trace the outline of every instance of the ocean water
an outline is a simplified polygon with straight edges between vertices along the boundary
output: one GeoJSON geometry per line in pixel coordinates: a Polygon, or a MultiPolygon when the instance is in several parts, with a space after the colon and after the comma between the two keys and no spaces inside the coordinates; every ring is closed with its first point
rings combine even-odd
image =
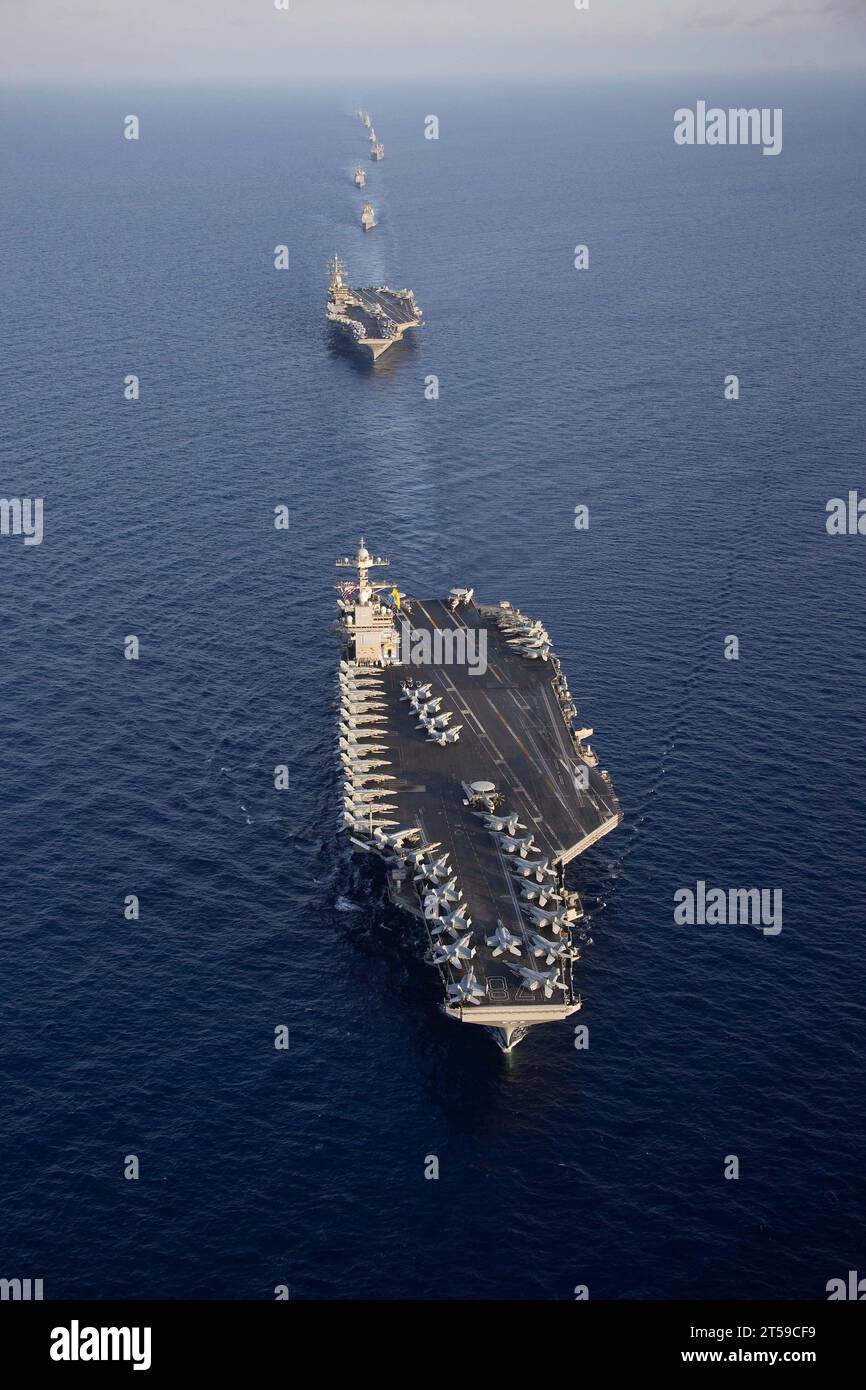
{"type": "Polygon", "coordinates": [[[596,1298],[823,1298],[826,1280],[864,1266],[864,616],[866,539],[826,535],[825,502],[864,484],[864,104],[854,88],[748,80],[714,87],[383,92],[19,92],[3,98],[3,495],[45,497],[44,543],[0,537],[2,784],[1,1275],[44,1278],[46,1297],[270,1298],[285,1283],[297,1298],[569,1298],[580,1283],[596,1298]],[[595,938],[579,967],[590,1049],[575,1050],[571,1024],[537,1030],[507,1059],[484,1034],[441,1017],[436,976],[420,962],[373,866],[351,854],[335,829],[333,562],[363,531],[406,591],[437,593],[459,582],[543,616],[626,813],[623,825],[573,867],[595,938]],[[427,316],[424,330],[372,369],[331,341],[324,325],[325,261],[339,251],[354,282],[412,286],[427,316]],[[699,99],[784,107],[784,150],[677,148],[672,109],[699,99]],[[783,890],[784,930],[773,938],[748,927],[674,926],[673,894],[694,882],[783,890]],[[367,151],[355,103],[370,105],[387,154],[367,183],[381,225],[365,239],[350,173],[367,151]],[[125,114],[141,118],[138,143],[120,138],[125,114]],[[126,374],[140,376],[141,400],[122,399],[126,374]],[[726,374],[740,376],[740,401],[722,399],[726,374]],[[290,791],[273,789],[275,765],[290,766],[290,791]],[[590,246],[590,269],[573,269],[575,244],[590,246]],[[422,139],[429,112],[440,116],[440,140],[422,139]],[[127,635],[139,636],[140,661],[122,659],[127,635]],[[273,528],[278,504],[290,506],[290,531],[273,528]],[[276,245],[290,247],[289,270],[273,269],[276,245]],[[140,921],[123,919],[130,893],[140,896],[140,921]],[[739,636],[739,661],[722,657],[727,635],[739,636]],[[589,531],[573,527],[578,504],[590,506],[589,531]],[[440,399],[424,400],[427,375],[440,377],[440,399]],[[279,1024],[291,1030],[287,1053],[272,1045],[279,1024]],[[739,1157],[740,1179],[724,1180],[726,1156],[739,1157]]]}

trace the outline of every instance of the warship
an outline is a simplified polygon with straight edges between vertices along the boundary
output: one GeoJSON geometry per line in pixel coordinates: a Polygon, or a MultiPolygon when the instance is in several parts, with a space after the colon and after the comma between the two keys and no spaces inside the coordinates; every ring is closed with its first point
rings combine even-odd
{"type": "Polygon", "coordinates": [[[416,303],[412,291],[407,289],[394,290],[387,286],[351,288],[345,282],[346,267],[339,257],[334,256],[328,264],[329,280],[327,314],[329,322],[355,344],[370,353],[374,361],[401,339],[405,332],[422,324],[421,310],[416,303]]]}
{"type": "Polygon", "coordinates": [[[455,1021],[484,1026],[507,1052],[535,1025],[568,1018],[582,1007],[574,977],[587,930],[579,897],[565,882],[564,866],[620,824],[622,813],[610,779],[588,742],[593,729],[583,726],[546,628],[505,601],[483,605],[470,588],[454,587],[442,598],[413,598],[369,575],[391,561],[369,552],[362,536],[357,553],[335,562],[356,575],[337,584],[337,628],[340,637],[338,754],[342,780],[339,821],[356,849],[374,854],[386,863],[388,898],[416,920],[426,959],[442,980],[442,1012],[455,1021]]]}
{"type": "Polygon", "coordinates": [[[371,157],[373,160],[380,161],[384,159],[384,145],[380,142],[377,141],[371,148],[371,157]]]}
{"type": "Polygon", "coordinates": [[[360,188],[364,188],[366,181],[366,173],[362,165],[358,165],[356,168],[354,178],[355,185],[360,188]]]}
{"type": "Polygon", "coordinates": [[[366,203],[362,209],[361,218],[361,223],[365,231],[373,229],[377,224],[373,207],[370,203],[366,203]]]}

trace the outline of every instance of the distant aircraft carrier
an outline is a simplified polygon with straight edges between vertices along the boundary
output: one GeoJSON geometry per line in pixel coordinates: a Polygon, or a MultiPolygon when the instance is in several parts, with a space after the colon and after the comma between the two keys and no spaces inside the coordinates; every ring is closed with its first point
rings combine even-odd
{"type": "Polygon", "coordinates": [[[393,290],[388,286],[353,289],[343,281],[346,270],[344,263],[335,255],[329,263],[329,280],[327,314],[329,321],[356,344],[370,353],[375,360],[402,338],[405,332],[422,324],[421,310],[416,303],[412,291],[405,289],[393,290]]]}
{"type": "Polygon", "coordinates": [[[577,727],[577,712],[546,629],[507,604],[476,604],[472,589],[453,589],[445,599],[409,599],[387,584],[370,582],[370,570],[390,563],[368,552],[362,536],[357,554],[337,561],[338,567],[357,571],[357,579],[337,584],[341,641],[339,754],[343,778],[340,820],[357,848],[376,853],[387,862],[390,899],[422,922],[428,956],[442,978],[445,1013],[456,1020],[486,1026],[506,1051],[537,1024],[566,1018],[581,1008],[573,977],[584,932],[580,899],[565,886],[563,866],[618,825],[623,816],[610,780],[587,741],[593,730],[577,727]]]}

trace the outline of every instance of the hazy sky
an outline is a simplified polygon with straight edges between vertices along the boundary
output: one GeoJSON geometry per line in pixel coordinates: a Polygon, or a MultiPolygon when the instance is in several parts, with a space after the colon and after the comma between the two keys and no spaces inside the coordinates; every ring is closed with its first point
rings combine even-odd
{"type": "Polygon", "coordinates": [[[666,72],[692,73],[863,69],[866,58],[866,0],[589,0],[589,11],[576,11],[573,0],[289,0],[289,12],[276,10],[274,0],[0,0],[0,73],[6,82],[74,82],[112,84],[130,79],[179,82],[348,79],[384,77],[413,78],[603,75],[666,72]]]}

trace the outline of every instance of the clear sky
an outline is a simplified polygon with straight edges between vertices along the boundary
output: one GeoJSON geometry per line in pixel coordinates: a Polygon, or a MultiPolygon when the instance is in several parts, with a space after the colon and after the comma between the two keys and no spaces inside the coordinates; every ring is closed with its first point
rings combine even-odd
{"type": "Polygon", "coordinates": [[[647,73],[709,74],[760,71],[863,70],[866,60],[866,0],[589,0],[588,11],[576,11],[574,0],[288,0],[289,11],[276,10],[275,0],[0,0],[0,74],[5,82],[116,84],[128,80],[187,82],[317,81],[374,78],[561,77],[647,73]]]}

